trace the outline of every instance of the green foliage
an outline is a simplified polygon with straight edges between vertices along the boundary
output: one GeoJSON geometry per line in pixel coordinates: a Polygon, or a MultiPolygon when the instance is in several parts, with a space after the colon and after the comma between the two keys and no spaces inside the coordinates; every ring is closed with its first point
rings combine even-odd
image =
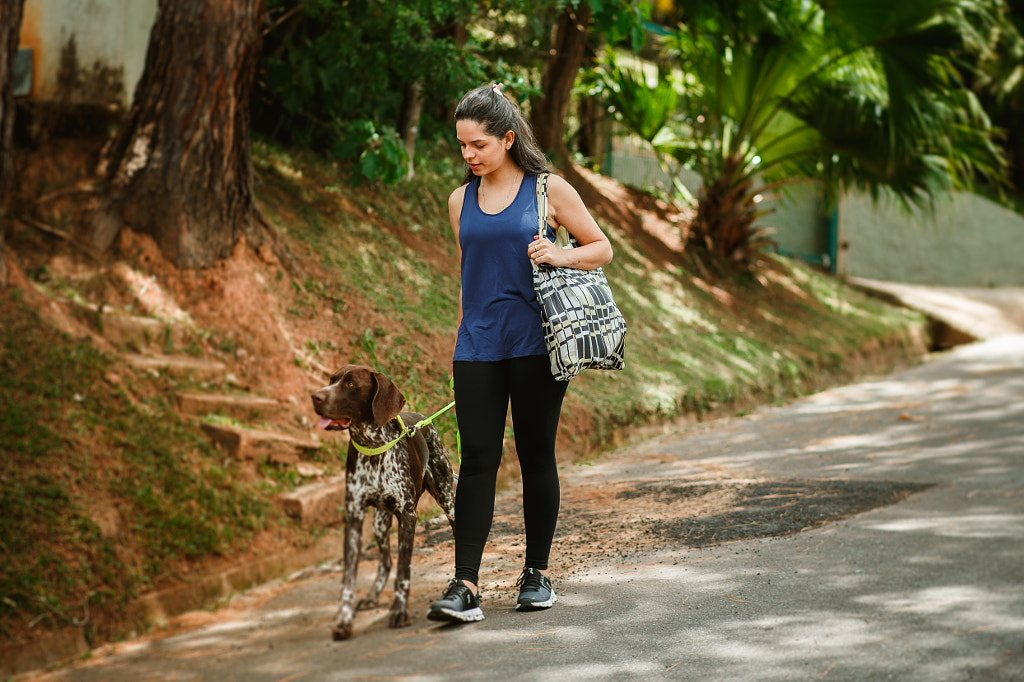
{"type": "MultiPolygon", "coordinates": [[[[59,333],[29,307],[16,289],[0,294],[0,551],[6,560],[0,564],[0,637],[33,624],[42,628],[81,624],[89,608],[117,616],[139,593],[168,582],[210,557],[239,551],[260,530],[284,534],[289,525],[268,501],[273,494],[301,483],[295,473],[262,469],[267,477],[252,485],[208,445],[196,426],[181,421],[166,400],[167,386],[118,365],[88,344],[59,333]]],[[[618,224],[604,224],[617,254],[607,270],[630,326],[627,369],[616,373],[589,373],[574,380],[567,396],[564,424],[582,450],[612,448],[620,428],[750,401],[750,397],[784,400],[835,378],[854,349],[884,342],[920,321],[916,316],[862,296],[833,279],[778,261],[761,279],[737,276],[710,286],[665,263],[665,256],[627,238],[618,224]]],[[[310,354],[376,366],[397,380],[412,410],[431,414],[453,399],[449,380],[458,302],[458,267],[444,200],[462,177],[454,149],[442,147],[424,155],[422,173],[394,187],[349,187],[335,166],[308,152],[291,152],[261,142],[254,147],[261,206],[297,252],[319,260],[315,278],[275,283],[300,301],[288,314],[302,319],[321,314],[318,335],[334,320],[336,331],[310,340],[296,324],[296,343],[310,354]]],[[[454,410],[434,422],[453,457],[458,457],[458,433],[454,410]]],[[[331,442],[318,459],[329,471],[345,460],[339,439],[331,442]]]]}
{"type": "MultiPolygon", "coordinates": [[[[401,0],[384,4],[370,0],[268,0],[269,28],[266,37],[253,122],[255,131],[279,143],[326,152],[353,163],[352,182],[377,181],[391,185],[403,178],[407,163],[402,138],[414,85],[423,93],[423,107],[418,124],[420,139],[450,134],[450,109],[465,91],[491,80],[503,82],[525,107],[540,93],[540,75],[546,60],[553,26],[566,7],[566,0],[504,0],[482,4],[463,0],[401,0]]],[[[644,21],[650,17],[651,4],[645,0],[587,0],[593,11],[590,25],[596,43],[627,44],[636,51],[644,44],[644,21]]]]}
{"type": "Polygon", "coordinates": [[[332,151],[340,159],[354,161],[352,173],[352,181],[357,187],[367,180],[372,181],[378,180],[389,185],[395,184],[405,176],[408,159],[404,146],[395,129],[388,127],[379,132],[371,120],[358,120],[341,127],[341,135],[336,139],[332,151]]]}
{"type": "Polygon", "coordinates": [[[675,85],[671,79],[658,77],[656,73],[650,78],[641,65],[634,68],[623,67],[616,59],[614,51],[609,49],[599,70],[605,89],[605,98],[613,109],[616,118],[647,143],[654,143],[658,136],[669,124],[676,113],[679,97],[675,85]]]}
{"type": "Polygon", "coordinates": [[[676,2],[684,21],[662,44],[662,55],[674,68],[660,68],[655,86],[609,61],[602,73],[611,94],[631,93],[637,102],[618,105],[624,123],[653,144],[661,155],[699,173],[704,184],[691,234],[696,244],[723,258],[750,263],[761,243],[757,238],[758,200],[796,182],[817,181],[830,204],[843,192],[856,188],[873,194],[888,193],[909,205],[927,206],[936,193],[970,185],[978,178],[999,184],[1004,175],[1004,162],[985,112],[961,81],[953,61],[989,7],[983,0],[929,0],[884,5],[848,0],[824,3],[795,0],[730,1],[722,3],[676,2]],[[678,110],[672,115],[643,115],[643,102],[649,102],[671,85],[680,92],[678,110]],[[651,131],[659,119],[668,119],[660,131],[651,131]]]}
{"type": "Polygon", "coordinates": [[[469,50],[458,45],[449,28],[466,17],[473,7],[468,1],[410,0],[392,3],[357,0],[342,3],[328,0],[268,0],[271,27],[266,38],[260,79],[263,89],[253,116],[255,129],[287,145],[328,151],[343,159],[356,161],[353,179],[393,183],[405,175],[406,155],[397,133],[411,86],[417,84],[425,95],[425,108],[431,112],[483,78],[479,63],[469,50]]]}
{"type": "Polygon", "coordinates": [[[593,25],[596,32],[601,35],[612,45],[626,45],[634,52],[640,52],[645,42],[644,21],[651,19],[652,3],[644,1],[620,0],[590,0],[593,12],[593,25]]]}
{"type": "Polygon", "coordinates": [[[1024,4],[1019,0],[998,4],[998,13],[990,24],[983,24],[979,30],[979,38],[972,46],[977,57],[973,61],[968,54],[969,66],[961,68],[973,90],[978,96],[985,110],[1004,133],[1001,142],[1011,163],[1011,182],[1015,191],[1004,204],[1020,213],[1024,213],[1024,36],[1024,4]]]}
{"type": "MultiPolygon", "coordinates": [[[[574,380],[567,395],[564,424],[573,424],[580,449],[608,447],[618,428],[674,418],[688,411],[704,413],[735,402],[749,404],[752,395],[764,400],[788,400],[843,374],[851,349],[885,342],[920,322],[919,316],[875,301],[822,274],[773,258],[762,275],[732,275],[713,286],[695,279],[680,267],[664,266],[664,254],[647,253],[616,224],[597,216],[613,244],[615,259],[605,268],[630,328],[627,344],[627,368],[619,373],[588,372],[574,380]]],[[[332,186],[329,167],[312,170],[309,163],[260,146],[255,160],[263,178],[261,204],[283,231],[302,240],[325,264],[324,289],[342,300],[360,302],[358,315],[345,316],[344,335],[337,340],[343,360],[373,366],[396,379],[414,410],[429,414],[452,400],[448,381],[457,314],[458,270],[444,199],[461,178],[458,167],[442,162],[456,151],[442,148],[426,158],[434,172],[421,171],[413,181],[373,192],[339,188],[348,212],[333,211],[339,199],[332,189],[329,203],[307,193],[308,186],[332,186]],[[280,211],[301,206],[305,212],[301,220],[290,220],[280,211]],[[274,167],[303,169],[275,174],[274,167]],[[359,327],[347,326],[357,318],[359,327]]],[[[436,423],[452,456],[458,449],[455,415],[448,411],[436,423]]]]}

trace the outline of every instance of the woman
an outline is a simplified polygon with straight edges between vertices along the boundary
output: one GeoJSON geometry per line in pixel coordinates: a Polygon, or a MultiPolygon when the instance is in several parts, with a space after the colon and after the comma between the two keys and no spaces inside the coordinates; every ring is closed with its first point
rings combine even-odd
{"type": "Polygon", "coordinates": [[[612,248],[573,187],[556,174],[548,177],[548,224],[565,226],[581,246],[565,251],[537,235],[536,183],[538,174],[549,172],[547,161],[517,106],[502,93],[500,83],[471,90],[455,108],[456,135],[468,167],[464,183],[449,196],[449,215],[461,264],[461,283],[458,335],[452,364],[462,458],[456,495],[455,574],[442,598],[429,608],[428,619],[444,621],[478,621],[484,617],[479,605],[478,588],[481,558],[493,517],[496,476],[499,467],[508,406],[511,402],[516,447],[522,475],[524,518],[527,546],[516,610],[549,608],[557,600],[546,570],[557,519],[560,493],[555,456],[555,440],[566,383],[552,378],[532,276],[532,263],[591,270],[611,262],[612,248]]]}

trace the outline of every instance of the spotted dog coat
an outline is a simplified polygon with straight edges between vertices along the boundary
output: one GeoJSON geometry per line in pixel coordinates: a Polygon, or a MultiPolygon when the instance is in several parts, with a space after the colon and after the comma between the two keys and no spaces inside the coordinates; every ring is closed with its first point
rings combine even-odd
{"type": "MultiPolygon", "coordinates": [[[[390,610],[389,627],[401,627],[411,624],[408,606],[417,503],[424,490],[430,493],[445,513],[454,531],[454,501],[455,477],[449,456],[434,427],[428,424],[380,455],[370,456],[359,453],[350,442],[346,470],[344,573],[339,605],[332,630],[334,640],[346,639],[352,635],[352,623],[356,610],[375,607],[391,570],[389,533],[393,514],[398,520],[398,562],[396,571],[394,600],[390,610]],[[377,577],[368,596],[356,604],[355,589],[363,523],[367,507],[375,507],[373,528],[380,555],[377,577]]],[[[315,411],[321,418],[319,427],[331,430],[349,429],[351,440],[369,448],[380,447],[398,437],[402,429],[396,419],[406,400],[390,378],[365,366],[347,365],[332,375],[329,385],[313,393],[311,397],[315,411]]],[[[405,425],[414,424],[424,416],[412,413],[400,413],[405,425]]]]}

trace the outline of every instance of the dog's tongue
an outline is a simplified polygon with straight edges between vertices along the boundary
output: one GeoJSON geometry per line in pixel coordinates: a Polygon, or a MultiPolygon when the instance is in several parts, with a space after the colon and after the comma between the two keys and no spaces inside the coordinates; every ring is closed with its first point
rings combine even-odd
{"type": "Polygon", "coordinates": [[[330,418],[322,417],[319,422],[318,428],[322,429],[326,429],[334,422],[330,418]]]}

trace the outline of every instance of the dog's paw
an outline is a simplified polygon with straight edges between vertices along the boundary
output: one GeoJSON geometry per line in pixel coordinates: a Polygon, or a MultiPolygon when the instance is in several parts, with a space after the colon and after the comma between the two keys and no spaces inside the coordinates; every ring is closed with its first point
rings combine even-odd
{"type": "Polygon", "coordinates": [[[377,607],[379,603],[379,599],[364,598],[357,603],[356,608],[357,611],[362,611],[372,609],[377,607]]]}
{"type": "Polygon", "coordinates": [[[406,627],[410,625],[412,621],[408,611],[403,610],[398,612],[392,611],[389,618],[389,627],[393,628],[406,627]]]}
{"type": "Polygon", "coordinates": [[[332,629],[332,637],[333,641],[344,641],[351,637],[352,633],[352,629],[350,624],[336,624],[332,629]]]}

